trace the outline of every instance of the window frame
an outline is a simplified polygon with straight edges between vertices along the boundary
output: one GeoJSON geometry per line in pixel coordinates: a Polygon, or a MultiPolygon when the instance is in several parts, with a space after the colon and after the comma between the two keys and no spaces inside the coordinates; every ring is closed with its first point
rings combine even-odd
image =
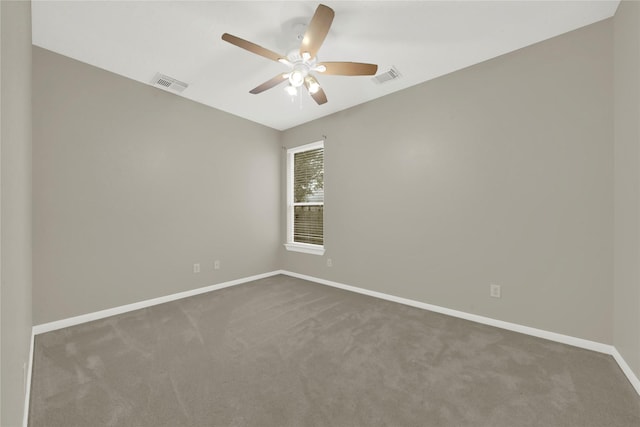
{"type": "MultiPolygon", "coordinates": [[[[286,189],[287,233],[285,247],[288,251],[298,252],[317,255],[323,255],[325,251],[324,245],[310,244],[308,243],[294,242],[294,206],[295,208],[293,187],[294,181],[294,168],[295,154],[307,151],[323,148],[323,167],[324,165],[324,140],[319,141],[287,149],[286,174],[286,189]]],[[[324,198],[321,206],[323,206],[323,224],[324,222],[324,198]]],[[[308,203],[302,203],[299,205],[308,205],[308,203]]],[[[317,202],[312,205],[319,205],[317,202]]],[[[323,231],[323,241],[324,239],[324,229],[323,231]]]]}

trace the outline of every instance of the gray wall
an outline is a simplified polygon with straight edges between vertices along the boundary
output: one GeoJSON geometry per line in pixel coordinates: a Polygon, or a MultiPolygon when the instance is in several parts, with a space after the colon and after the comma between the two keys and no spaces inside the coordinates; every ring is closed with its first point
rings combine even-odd
{"type": "Polygon", "coordinates": [[[615,200],[615,225],[614,324],[614,344],[638,377],[640,376],[640,172],[640,3],[624,1],[620,5],[614,18],[615,28],[615,133],[615,184],[614,188],[615,200]]]}
{"type": "Polygon", "coordinates": [[[280,153],[279,132],[39,48],[34,47],[34,131],[34,293],[33,297],[34,323],[38,324],[278,269],[277,247],[280,238],[279,221],[281,207],[279,203],[280,153]],[[193,274],[193,263],[201,263],[201,273],[193,274]],[[221,260],[221,270],[213,270],[214,259],[221,260]]]}
{"type": "Polygon", "coordinates": [[[284,267],[293,271],[494,318],[605,343],[612,343],[613,213],[612,21],[607,20],[284,132],[284,145],[290,147],[314,141],[326,134],[325,157],[325,257],[283,251],[284,267]],[[502,285],[502,299],[489,298],[489,283],[502,285]],[[332,258],[333,268],[326,267],[326,258],[332,258]]]}
{"type": "Polygon", "coordinates": [[[30,2],[10,2],[2,1],[0,5],[1,44],[0,49],[1,62],[0,71],[1,153],[0,200],[1,236],[0,240],[1,326],[1,426],[6,427],[21,426],[25,395],[23,367],[28,360],[32,322],[31,299],[31,171],[31,6],[30,2]]]}

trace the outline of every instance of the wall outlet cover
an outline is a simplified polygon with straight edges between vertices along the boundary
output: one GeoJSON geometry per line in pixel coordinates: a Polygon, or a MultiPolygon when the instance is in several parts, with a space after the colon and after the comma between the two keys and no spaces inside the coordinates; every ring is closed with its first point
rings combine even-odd
{"type": "Polygon", "coordinates": [[[496,284],[490,284],[490,296],[496,298],[501,298],[501,286],[496,284]]]}

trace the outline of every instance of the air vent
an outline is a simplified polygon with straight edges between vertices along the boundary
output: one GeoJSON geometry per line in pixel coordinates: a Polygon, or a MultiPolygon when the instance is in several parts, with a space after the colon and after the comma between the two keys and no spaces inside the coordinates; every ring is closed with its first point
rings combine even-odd
{"type": "Polygon", "coordinates": [[[188,84],[168,76],[164,75],[160,73],[156,73],[156,74],[151,82],[152,85],[174,92],[178,93],[182,93],[188,86],[188,84]]]}
{"type": "Polygon", "coordinates": [[[398,68],[392,67],[386,72],[381,74],[376,75],[373,79],[374,82],[378,84],[386,83],[387,82],[401,77],[401,75],[397,69],[398,68]]]}

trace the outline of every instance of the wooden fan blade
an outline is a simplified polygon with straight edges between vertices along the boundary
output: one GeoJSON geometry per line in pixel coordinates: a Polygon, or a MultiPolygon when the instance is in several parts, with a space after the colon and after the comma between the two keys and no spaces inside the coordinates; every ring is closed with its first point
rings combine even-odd
{"type": "Polygon", "coordinates": [[[287,74],[280,74],[258,86],[249,92],[253,94],[258,94],[269,89],[270,89],[287,80],[287,74]]]}
{"type": "Polygon", "coordinates": [[[327,6],[320,4],[317,8],[307,28],[300,49],[300,55],[303,55],[307,51],[311,58],[314,58],[326,37],[328,33],[335,14],[333,10],[327,6]]]}
{"type": "Polygon", "coordinates": [[[321,105],[327,102],[327,98],[325,93],[316,80],[311,76],[305,80],[305,86],[309,92],[309,93],[318,105],[321,105]],[[310,86],[313,82],[318,85],[318,89],[313,93],[311,91],[310,86]]]}
{"type": "Polygon", "coordinates": [[[351,62],[323,62],[317,65],[326,67],[326,70],[322,72],[322,74],[333,75],[352,76],[367,75],[373,75],[377,72],[378,66],[374,64],[351,62]]]}
{"type": "Polygon", "coordinates": [[[325,93],[322,88],[319,88],[317,92],[313,94],[310,94],[313,99],[315,100],[318,105],[321,105],[327,102],[327,98],[325,93]]]}
{"type": "Polygon", "coordinates": [[[253,53],[274,61],[279,61],[279,59],[286,58],[286,56],[281,55],[270,50],[262,47],[256,44],[230,34],[224,33],[221,38],[225,41],[253,53]]]}

